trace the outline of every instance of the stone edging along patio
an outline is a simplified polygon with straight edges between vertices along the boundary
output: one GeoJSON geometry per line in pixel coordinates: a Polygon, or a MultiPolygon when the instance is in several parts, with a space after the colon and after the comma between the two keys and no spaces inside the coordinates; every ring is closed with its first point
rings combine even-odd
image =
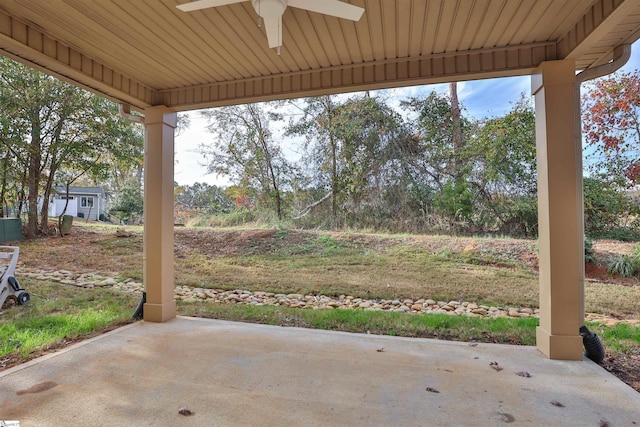
{"type": "MultiPolygon", "coordinates": [[[[175,298],[187,303],[201,301],[262,306],[266,305],[308,309],[361,309],[371,311],[387,311],[413,313],[460,315],[471,317],[504,318],[520,318],[539,317],[539,310],[525,307],[503,307],[480,305],[474,302],[450,301],[437,301],[430,299],[397,299],[391,300],[362,298],[355,296],[342,295],[336,298],[322,295],[280,294],[258,291],[211,289],[197,288],[186,286],[175,286],[175,298]]],[[[107,276],[89,272],[79,274],[66,270],[45,270],[20,267],[16,269],[16,276],[23,276],[42,281],[54,281],[67,285],[87,288],[102,287],[111,287],[128,292],[141,293],[144,285],[131,279],[120,280],[115,278],[115,274],[107,276]]],[[[598,313],[586,313],[587,320],[598,322],[611,326],[621,322],[635,324],[640,324],[639,319],[615,319],[598,313]]]]}

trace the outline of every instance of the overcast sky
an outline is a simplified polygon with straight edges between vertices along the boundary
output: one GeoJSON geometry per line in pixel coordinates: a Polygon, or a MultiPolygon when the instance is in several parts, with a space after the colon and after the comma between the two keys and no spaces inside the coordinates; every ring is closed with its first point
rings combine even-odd
{"type": "MultiPolygon", "coordinates": [[[[516,77],[470,81],[458,83],[458,94],[467,116],[478,119],[503,115],[511,109],[511,105],[519,99],[522,93],[530,94],[530,77],[526,76],[516,77]]],[[[207,122],[201,118],[199,112],[190,112],[191,126],[176,137],[176,152],[175,181],[182,185],[191,185],[196,182],[204,182],[217,185],[228,185],[229,181],[211,174],[207,174],[202,155],[198,153],[198,146],[211,140],[212,136],[206,129],[207,122]]],[[[397,103],[402,99],[428,93],[433,90],[444,93],[448,92],[448,84],[418,86],[382,91],[391,104],[397,103]]],[[[640,41],[633,45],[631,58],[623,68],[623,72],[640,69],[640,41]]],[[[292,160],[296,160],[299,142],[290,140],[285,142],[285,152],[292,160]]]]}

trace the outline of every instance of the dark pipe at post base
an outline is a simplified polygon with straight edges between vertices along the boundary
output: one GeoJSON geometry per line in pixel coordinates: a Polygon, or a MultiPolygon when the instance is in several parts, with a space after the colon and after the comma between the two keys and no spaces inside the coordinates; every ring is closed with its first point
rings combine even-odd
{"type": "Polygon", "coordinates": [[[580,329],[580,334],[583,339],[583,344],[585,348],[585,356],[597,363],[600,364],[604,361],[605,351],[602,342],[596,334],[588,330],[587,326],[581,326],[580,329]]]}
{"type": "Polygon", "coordinates": [[[139,320],[143,319],[143,309],[144,305],[146,302],[146,293],[147,292],[143,291],[141,300],[138,305],[132,316],[132,319],[139,320]]]}

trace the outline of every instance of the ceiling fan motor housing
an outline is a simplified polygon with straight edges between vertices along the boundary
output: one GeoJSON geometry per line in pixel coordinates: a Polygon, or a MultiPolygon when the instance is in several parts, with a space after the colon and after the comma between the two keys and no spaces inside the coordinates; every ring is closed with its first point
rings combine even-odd
{"type": "Polygon", "coordinates": [[[282,16],[287,6],[286,0],[252,0],[252,4],[257,14],[264,19],[274,18],[278,18],[282,16]]]}

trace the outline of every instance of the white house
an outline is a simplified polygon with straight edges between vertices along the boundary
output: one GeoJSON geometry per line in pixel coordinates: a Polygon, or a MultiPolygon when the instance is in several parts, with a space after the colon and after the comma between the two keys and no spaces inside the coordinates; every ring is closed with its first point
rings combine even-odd
{"type": "MultiPolygon", "coordinates": [[[[74,187],[69,188],[67,208],[65,214],[68,215],[95,220],[100,220],[101,214],[103,221],[107,213],[107,209],[108,195],[102,187],[74,187]]],[[[61,215],[67,202],[66,187],[59,186],[54,188],[54,196],[50,199],[49,210],[49,216],[57,216],[61,215]]]]}

